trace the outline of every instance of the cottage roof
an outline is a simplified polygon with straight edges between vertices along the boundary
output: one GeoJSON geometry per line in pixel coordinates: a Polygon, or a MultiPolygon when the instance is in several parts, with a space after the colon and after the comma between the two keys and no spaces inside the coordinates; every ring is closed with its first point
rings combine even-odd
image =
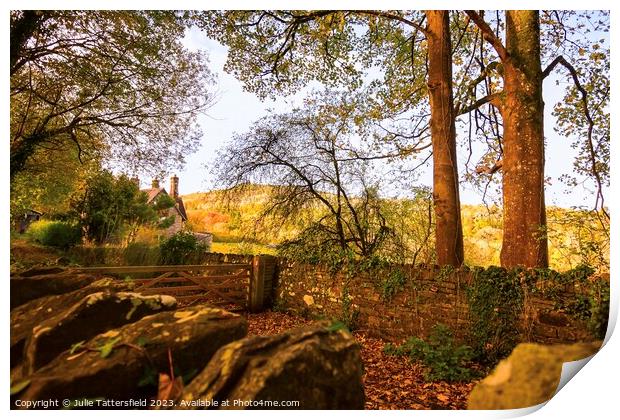
{"type": "Polygon", "coordinates": [[[148,189],[140,190],[147,193],[147,203],[151,203],[161,192],[167,193],[164,188],[152,188],[148,189]]]}
{"type": "MultiPolygon", "coordinates": [[[[160,194],[164,194],[169,195],[165,189],[166,188],[152,188],[148,189],[140,190],[147,193],[147,203],[152,203],[160,194]]],[[[177,197],[175,201],[176,201],[176,205],[174,207],[180,215],[184,221],[187,221],[188,219],[185,207],[183,201],[181,197],[177,197]]]]}
{"type": "Polygon", "coordinates": [[[176,200],[177,205],[176,207],[184,221],[187,221],[188,219],[187,215],[182,198],[181,197],[177,197],[176,200]]]}

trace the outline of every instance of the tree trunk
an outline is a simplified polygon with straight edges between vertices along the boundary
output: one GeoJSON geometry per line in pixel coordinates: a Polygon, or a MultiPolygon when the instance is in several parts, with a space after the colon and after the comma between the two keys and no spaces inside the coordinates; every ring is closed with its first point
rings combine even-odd
{"type": "Polygon", "coordinates": [[[461,219],[457,163],[455,119],[453,108],[452,83],[452,60],[448,11],[426,11],[428,50],[428,83],[431,112],[431,132],[433,152],[433,194],[436,228],[436,251],[438,264],[443,265],[448,264],[457,267],[463,263],[463,240],[461,219]]]}
{"type": "Polygon", "coordinates": [[[28,10],[20,12],[20,16],[11,21],[10,36],[10,73],[11,77],[24,63],[19,63],[20,59],[26,59],[23,55],[25,46],[28,41],[49,17],[49,12],[28,10]]]}
{"type": "Polygon", "coordinates": [[[503,187],[503,203],[504,209],[503,224],[504,228],[501,261],[503,267],[547,267],[548,261],[544,191],[544,141],[542,83],[542,74],[540,56],[540,46],[539,17],[537,11],[506,11],[506,48],[508,56],[504,63],[504,96],[501,108],[504,128],[503,187]]]}
{"type": "Polygon", "coordinates": [[[12,143],[10,149],[10,181],[12,182],[17,174],[25,170],[28,161],[38,147],[47,138],[45,134],[37,133],[13,142],[12,143]]]}

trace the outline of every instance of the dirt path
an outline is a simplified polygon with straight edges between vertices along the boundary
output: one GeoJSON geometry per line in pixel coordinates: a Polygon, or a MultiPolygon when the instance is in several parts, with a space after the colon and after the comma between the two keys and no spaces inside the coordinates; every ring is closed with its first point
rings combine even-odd
{"type": "MultiPolygon", "coordinates": [[[[364,374],[363,378],[366,397],[366,409],[465,409],[467,396],[473,387],[474,383],[467,383],[425,382],[423,374],[424,370],[421,365],[411,363],[406,357],[389,356],[383,353],[383,348],[386,343],[380,339],[369,337],[360,332],[355,332],[354,336],[361,346],[361,354],[364,365],[364,374]]],[[[301,317],[278,312],[267,311],[259,314],[246,314],[249,325],[248,336],[276,334],[297,326],[313,323],[301,317]]]]}

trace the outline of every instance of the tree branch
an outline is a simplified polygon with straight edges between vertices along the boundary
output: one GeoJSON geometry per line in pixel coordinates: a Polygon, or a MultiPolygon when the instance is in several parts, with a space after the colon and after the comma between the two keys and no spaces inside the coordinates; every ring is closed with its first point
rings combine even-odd
{"type": "Polygon", "coordinates": [[[476,167],[475,172],[478,174],[486,174],[490,175],[495,173],[503,167],[503,160],[499,159],[491,166],[480,166],[476,167]]]}
{"type": "Polygon", "coordinates": [[[592,137],[594,126],[594,122],[591,116],[588,104],[587,96],[587,92],[582,85],[579,79],[579,76],[575,68],[562,56],[558,56],[551,62],[543,72],[543,79],[547,77],[559,63],[569,71],[574,82],[575,86],[581,95],[581,100],[585,117],[588,123],[587,136],[587,143],[592,174],[597,185],[597,198],[595,208],[600,204],[600,207],[607,220],[611,219],[604,207],[603,183],[597,168],[596,154],[592,137]]]}
{"type": "Polygon", "coordinates": [[[398,21],[414,28],[421,32],[426,36],[429,34],[426,28],[413,21],[412,21],[401,16],[384,11],[372,10],[352,10],[351,13],[366,15],[376,16],[398,21]]]}
{"type": "Polygon", "coordinates": [[[457,109],[456,116],[459,116],[470,112],[488,103],[489,103],[497,108],[501,108],[501,104],[500,99],[503,92],[498,92],[491,94],[477,100],[473,103],[465,107],[457,109]]]}
{"type": "Polygon", "coordinates": [[[491,44],[499,56],[502,61],[506,61],[509,57],[508,53],[501,41],[496,35],[479,13],[473,10],[466,10],[465,12],[476,25],[480,30],[484,39],[491,44]]]}

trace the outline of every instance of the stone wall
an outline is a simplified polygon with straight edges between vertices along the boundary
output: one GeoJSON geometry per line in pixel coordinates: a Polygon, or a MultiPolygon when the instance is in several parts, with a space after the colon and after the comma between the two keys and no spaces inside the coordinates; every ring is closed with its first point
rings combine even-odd
{"type": "MultiPolygon", "coordinates": [[[[377,271],[373,274],[363,273],[349,278],[343,273],[332,274],[326,267],[280,261],[274,292],[275,307],[314,317],[343,318],[354,315],[356,327],[372,335],[391,341],[399,341],[411,336],[426,337],[433,326],[438,323],[446,324],[454,331],[457,339],[464,339],[469,329],[469,308],[465,288],[472,283],[472,273],[468,271],[456,271],[447,275],[439,273],[438,268],[423,268],[408,266],[392,267],[377,271]],[[402,289],[389,298],[382,297],[381,284],[397,269],[404,274],[405,280],[402,289]]],[[[556,309],[556,303],[537,295],[527,295],[521,322],[522,340],[546,343],[567,343],[592,339],[583,321],[579,321],[556,309]]],[[[558,294],[559,301],[567,301],[575,297],[575,291],[568,286],[558,294]]]]}

